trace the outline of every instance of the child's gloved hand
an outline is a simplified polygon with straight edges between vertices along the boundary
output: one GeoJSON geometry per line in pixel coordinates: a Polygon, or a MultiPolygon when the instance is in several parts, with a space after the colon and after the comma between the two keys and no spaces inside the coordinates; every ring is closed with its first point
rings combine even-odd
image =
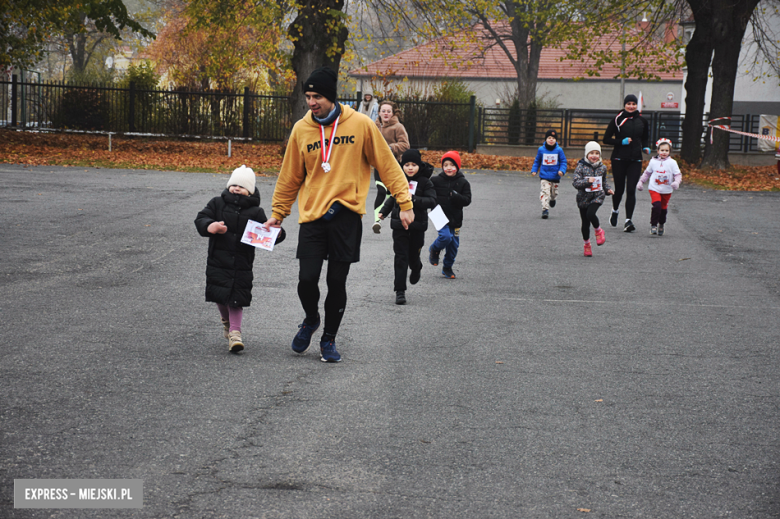
{"type": "Polygon", "coordinates": [[[222,234],[226,233],[228,229],[223,220],[219,222],[213,222],[207,227],[207,231],[211,234],[222,234]]]}
{"type": "Polygon", "coordinates": [[[630,143],[631,139],[627,137],[622,140],[622,144],[624,145],[628,145],[630,143]]]}
{"type": "Polygon", "coordinates": [[[458,196],[458,192],[454,190],[452,190],[450,194],[451,197],[456,196],[458,196]]]}
{"type": "Polygon", "coordinates": [[[640,182],[638,182],[636,186],[636,188],[638,191],[642,191],[643,189],[643,184],[640,182]]]}
{"type": "Polygon", "coordinates": [[[648,156],[651,152],[650,148],[646,148],[648,147],[644,148],[643,149],[644,153],[648,154],[648,156]]]}
{"type": "Polygon", "coordinates": [[[671,183],[671,188],[672,186],[673,190],[677,190],[680,186],[680,183],[676,181],[671,183]]]}

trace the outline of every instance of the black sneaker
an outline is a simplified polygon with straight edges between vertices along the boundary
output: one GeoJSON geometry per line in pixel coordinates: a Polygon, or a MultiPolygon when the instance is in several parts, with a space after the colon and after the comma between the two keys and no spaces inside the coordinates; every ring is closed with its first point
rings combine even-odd
{"type": "Polygon", "coordinates": [[[405,292],[403,291],[396,291],[396,297],[395,304],[398,305],[405,305],[406,303],[405,292]]]}
{"type": "Polygon", "coordinates": [[[617,225],[619,212],[613,210],[610,217],[610,224],[612,227],[616,227],[617,225]]]}
{"type": "Polygon", "coordinates": [[[552,208],[554,208],[556,205],[556,201],[555,199],[551,199],[549,202],[549,206],[552,208]]]}
{"type": "Polygon", "coordinates": [[[421,275],[421,270],[412,270],[409,279],[410,284],[414,285],[419,282],[421,275]]]}
{"type": "Polygon", "coordinates": [[[442,271],[442,275],[446,278],[451,279],[455,279],[456,275],[455,274],[451,268],[444,267],[442,271]]]}
{"type": "Polygon", "coordinates": [[[313,332],[319,328],[321,322],[318,314],[318,319],[315,325],[309,325],[305,320],[299,326],[299,330],[293,339],[292,346],[293,351],[300,354],[304,352],[309,348],[313,332]]]}
{"type": "Polygon", "coordinates": [[[542,213],[542,219],[547,219],[549,215],[549,212],[546,208],[542,213]]]}
{"type": "Polygon", "coordinates": [[[431,248],[429,248],[429,263],[434,266],[437,266],[439,262],[440,251],[435,251],[431,248]]]}
{"type": "Polygon", "coordinates": [[[624,226],[624,232],[633,232],[635,231],[635,227],[633,223],[629,218],[625,223],[624,226]]]}
{"type": "Polygon", "coordinates": [[[664,226],[663,224],[659,224],[657,230],[657,232],[658,236],[662,236],[664,233],[664,226]]]}

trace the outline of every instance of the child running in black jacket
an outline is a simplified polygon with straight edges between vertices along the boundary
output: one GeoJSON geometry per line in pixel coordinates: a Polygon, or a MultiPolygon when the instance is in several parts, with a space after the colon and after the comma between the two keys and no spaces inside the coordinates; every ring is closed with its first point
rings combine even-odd
{"type": "Polygon", "coordinates": [[[445,250],[442,275],[450,280],[456,278],[452,268],[459,249],[460,231],[462,224],[464,207],[470,205],[472,196],[470,184],[461,171],[461,159],[457,151],[449,151],[442,156],[442,172],[431,179],[435,189],[438,202],[450,222],[439,230],[437,240],[429,247],[429,262],[434,266],[438,265],[441,250],[445,250]]]}
{"type": "MultiPolygon", "coordinates": [[[[256,189],[256,178],[252,169],[242,166],[234,170],[222,194],[210,200],[205,208],[197,214],[195,225],[200,235],[209,238],[209,242],[206,275],[206,301],[216,303],[221,315],[224,337],[228,339],[229,352],[236,353],[244,349],[241,331],[243,308],[250,305],[252,297],[253,274],[252,269],[256,247],[240,242],[249,219],[262,223],[268,219],[260,205],[260,196],[256,189]]],[[[285,231],[281,230],[275,243],[279,243],[285,238],[285,231]]]]}
{"type": "Polygon", "coordinates": [[[580,212],[581,220],[581,231],[584,242],[584,256],[592,257],[592,249],[590,241],[590,230],[591,224],[595,231],[596,241],[599,246],[605,244],[605,233],[596,214],[597,210],[601,207],[607,194],[611,195],[615,193],[607,183],[607,169],[601,159],[601,147],[596,141],[589,141],[585,147],[585,158],[580,160],[577,164],[574,174],[573,186],[577,189],[576,201],[580,212]]]}
{"type": "Polygon", "coordinates": [[[414,148],[402,153],[401,164],[404,172],[409,183],[415,217],[413,222],[408,229],[404,229],[400,219],[400,210],[393,197],[389,198],[380,209],[378,217],[383,220],[387,214],[391,214],[391,229],[393,229],[393,249],[395,254],[394,267],[395,272],[394,287],[396,294],[396,304],[401,305],[406,304],[405,292],[407,288],[406,283],[407,270],[412,270],[408,281],[414,285],[419,281],[422,268],[420,257],[421,250],[424,244],[424,235],[428,225],[427,209],[432,209],[437,205],[436,192],[430,178],[434,169],[431,164],[423,162],[420,152],[414,148]]]}

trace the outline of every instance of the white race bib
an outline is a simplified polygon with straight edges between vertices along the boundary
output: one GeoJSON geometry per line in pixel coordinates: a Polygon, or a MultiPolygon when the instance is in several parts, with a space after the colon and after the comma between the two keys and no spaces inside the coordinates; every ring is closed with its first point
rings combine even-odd
{"type": "Polygon", "coordinates": [[[655,181],[656,185],[671,185],[671,173],[664,171],[657,171],[655,175],[655,181]]]}
{"type": "Polygon", "coordinates": [[[595,192],[602,191],[602,176],[598,176],[594,177],[594,182],[592,182],[591,186],[586,188],[586,192],[595,192]]]}
{"type": "Polygon", "coordinates": [[[411,195],[414,195],[416,191],[416,188],[419,182],[410,180],[409,183],[409,191],[411,195]]]}
{"type": "Polygon", "coordinates": [[[546,166],[553,166],[558,165],[558,154],[543,154],[543,157],[542,164],[546,166]]]}

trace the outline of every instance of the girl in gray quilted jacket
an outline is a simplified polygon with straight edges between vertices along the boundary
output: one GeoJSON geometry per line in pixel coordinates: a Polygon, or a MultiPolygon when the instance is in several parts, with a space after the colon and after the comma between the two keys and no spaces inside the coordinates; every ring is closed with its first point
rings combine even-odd
{"type": "Polygon", "coordinates": [[[605,244],[605,231],[601,226],[596,213],[603,203],[607,194],[611,196],[614,192],[607,182],[607,169],[601,160],[601,147],[596,141],[586,143],[585,150],[585,157],[578,162],[574,174],[573,186],[577,189],[576,201],[579,209],[582,223],[581,229],[584,242],[584,256],[592,257],[592,250],[590,240],[590,227],[593,226],[598,246],[605,244]]]}

